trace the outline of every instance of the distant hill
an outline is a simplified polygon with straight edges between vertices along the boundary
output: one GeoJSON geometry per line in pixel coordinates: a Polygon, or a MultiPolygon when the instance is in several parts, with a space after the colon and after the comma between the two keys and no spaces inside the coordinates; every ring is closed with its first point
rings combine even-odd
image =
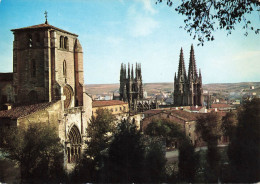
{"type": "MultiPolygon", "coordinates": [[[[240,83],[219,83],[207,84],[203,85],[203,89],[206,90],[213,92],[234,92],[239,92],[243,89],[245,91],[260,92],[260,82],[242,82],[240,83]],[[250,90],[250,86],[254,86],[255,88],[254,90],[250,90]]],[[[86,92],[92,95],[103,94],[112,94],[113,92],[118,93],[119,87],[119,83],[115,84],[91,84],[85,85],[86,92]]],[[[144,83],[144,88],[147,92],[149,94],[159,93],[160,91],[165,92],[169,92],[173,91],[173,83],[144,83]]]]}

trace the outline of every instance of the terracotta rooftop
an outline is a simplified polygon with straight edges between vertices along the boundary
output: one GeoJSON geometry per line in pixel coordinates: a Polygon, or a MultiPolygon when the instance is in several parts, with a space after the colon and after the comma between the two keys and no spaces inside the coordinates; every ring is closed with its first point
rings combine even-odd
{"type": "Polygon", "coordinates": [[[156,114],[163,112],[165,110],[159,109],[151,109],[153,110],[148,110],[143,112],[143,114],[153,115],[156,114]]]}
{"type": "Polygon", "coordinates": [[[171,113],[171,115],[177,117],[186,121],[195,121],[197,118],[199,116],[204,113],[195,113],[189,112],[182,110],[172,110],[171,113]]]}
{"type": "Polygon", "coordinates": [[[27,116],[28,115],[37,111],[46,109],[48,107],[54,103],[52,102],[47,102],[43,103],[40,103],[31,105],[27,105],[16,107],[11,108],[13,109],[8,110],[0,111],[0,118],[4,118],[17,119],[21,117],[27,116]]]}
{"type": "Polygon", "coordinates": [[[214,108],[230,108],[231,106],[227,104],[212,104],[211,107],[214,108]]]}
{"type": "Polygon", "coordinates": [[[13,73],[0,73],[0,81],[12,81],[13,79],[13,73]]]}
{"type": "Polygon", "coordinates": [[[190,109],[192,111],[198,111],[202,109],[204,107],[200,106],[196,106],[198,107],[195,106],[191,106],[190,109]]]}
{"type": "Polygon", "coordinates": [[[19,28],[10,30],[14,32],[15,31],[31,30],[32,29],[53,29],[63,32],[76,36],[79,36],[73,33],[71,33],[62,29],[56,27],[49,24],[47,24],[43,23],[45,24],[40,24],[27,27],[19,28]]]}
{"type": "Polygon", "coordinates": [[[121,105],[126,104],[128,103],[118,100],[94,100],[92,103],[92,107],[102,107],[106,106],[121,105]]]}

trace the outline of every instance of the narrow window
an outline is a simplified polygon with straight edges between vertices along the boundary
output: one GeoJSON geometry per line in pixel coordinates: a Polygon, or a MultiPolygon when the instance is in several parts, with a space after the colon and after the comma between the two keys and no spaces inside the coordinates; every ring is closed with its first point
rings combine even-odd
{"type": "Polygon", "coordinates": [[[67,70],[66,61],[64,59],[63,66],[63,75],[66,79],[67,74],[67,70]]]}
{"type": "Polygon", "coordinates": [[[34,59],[31,61],[31,77],[36,77],[36,63],[34,59]]]}
{"type": "Polygon", "coordinates": [[[67,49],[68,49],[68,38],[66,36],[64,39],[64,48],[67,49]]]}
{"type": "Polygon", "coordinates": [[[60,36],[60,48],[63,48],[64,46],[64,37],[62,36],[60,36]]]}

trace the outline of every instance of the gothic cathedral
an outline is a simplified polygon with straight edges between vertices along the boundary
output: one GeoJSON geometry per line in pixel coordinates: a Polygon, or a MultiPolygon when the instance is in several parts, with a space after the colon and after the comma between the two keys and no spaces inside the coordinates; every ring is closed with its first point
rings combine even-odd
{"type": "Polygon", "coordinates": [[[137,100],[143,99],[143,87],[142,83],[141,64],[136,62],[135,75],[134,77],[134,72],[133,65],[130,73],[130,64],[128,64],[128,73],[126,73],[126,65],[122,63],[121,65],[120,76],[120,90],[119,88],[120,94],[120,100],[126,101],[129,103],[130,109],[134,109],[134,104],[136,104],[137,100]]]}
{"type": "Polygon", "coordinates": [[[188,75],[186,75],[186,71],[184,62],[183,51],[181,47],[179,62],[178,70],[178,74],[177,77],[175,72],[174,83],[174,105],[177,106],[194,106],[199,105],[197,106],[202,106],[202,79],[201,72],[199,69],[199,74],[198,76],[196,65],[194,52],[193,45],[191,46],[190,55],[189,66],[188,75]]]}

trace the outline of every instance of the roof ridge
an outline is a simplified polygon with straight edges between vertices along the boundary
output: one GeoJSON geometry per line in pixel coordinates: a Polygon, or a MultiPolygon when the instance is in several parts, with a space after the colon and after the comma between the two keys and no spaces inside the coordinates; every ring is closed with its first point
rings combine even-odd
{"type": "Polygon", "coordinates": [[[67,33],[73,35],[78,36],[77,34],[69,32],[65,30],[59,28],[52,25],[43,23],[44,24],[40,24],[24,27],[15,29],[11,29],[11,31],[19,31],[33,29],[49,28],[55,29],[59,31],[67,33]]]}

